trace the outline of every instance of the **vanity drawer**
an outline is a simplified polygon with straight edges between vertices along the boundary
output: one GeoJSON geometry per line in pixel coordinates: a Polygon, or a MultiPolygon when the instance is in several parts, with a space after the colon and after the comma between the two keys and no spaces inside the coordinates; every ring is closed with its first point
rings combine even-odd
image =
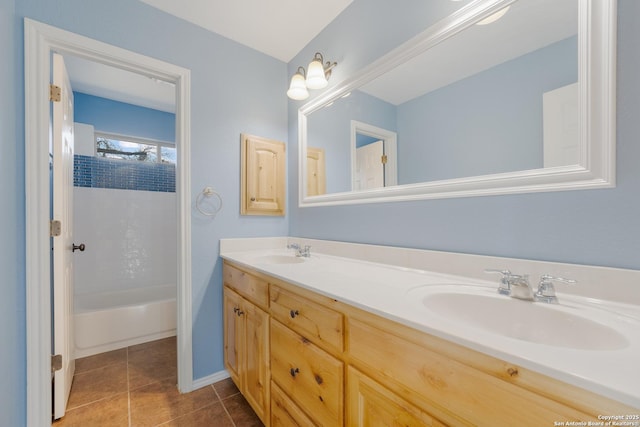
{"type": "Polygon", "coordinates": [[[270,427],[300,427],[315,426],[315,424],[298,408],[296,404],[291,401],[275,382],[272,381],[271,386],[271,422],[270,427]]]}
{"type": "MultiPolygon", "coordinates": [[[[594,420],[592,416],[520,387],[514,384],[462,363],[444,354],[440,354],[426,346],[400,337],[390,331],[382,330],[358,319],[350,318],[348,322],[349,352],[351,362],[374,379],[386,385],[403,398],[419,406],[448,424],[463,425],[539,425],[554,425],[554,421],[563,420],[594,420]]],[[[518,375],[518,367],[505,364],[505,368],[515,379],[518,375]]]]}
{"type": "Polygon", "coordinates": [[[253,275],[228,264],[224,262],[223,269],[223,280],[226,285],[252,302],[264,308],[268,307],[268,285],[267,281],[253,275]]]}
{"type": "Polygon", "coordinates": [[[343,328],[344,322],[342,314],[315,302],[307,298],[288,291],[272,283],[270,293],[270,307],[272,316],[282,323],[316,344],[334,353],[341,353],[344,347],[343,328]]]}
{"type": "Polygon", "coordinates": [[[343,411],[344,400],[343,381],[343,363],[309,341],[272,318],[271,323],[271,377],[293,401],[317,424],[327,426],[343,426],[343,411]]]}

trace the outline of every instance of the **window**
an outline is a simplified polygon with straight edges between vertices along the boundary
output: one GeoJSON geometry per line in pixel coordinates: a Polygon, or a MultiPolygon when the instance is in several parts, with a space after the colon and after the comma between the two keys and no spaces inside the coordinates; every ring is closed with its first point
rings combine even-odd
{"type": "Polygon", "coordinates": [[[176,164],[176,149],[174,145],[170,143],[125,136],[109,134],[96,133],[96,156],[101,157],[115,159],[139,161],[153,163],[157,163],[176,164]]]}

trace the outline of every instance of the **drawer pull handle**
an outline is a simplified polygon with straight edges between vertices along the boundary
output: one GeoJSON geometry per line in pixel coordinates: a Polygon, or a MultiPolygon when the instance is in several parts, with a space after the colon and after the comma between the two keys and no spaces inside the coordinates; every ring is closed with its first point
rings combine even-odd
{"type": "Polygon", "coordinates": [[[297,310],[290,310],[290,314],[291,318],[294,318],[299,315],[299,311],[297,310]]]}
{"type": "Polygon", "coordinates": [[[291,368],[290,371],[291,376],[294,377],[299,373],[299,369],[297,368],[291,368]]]}

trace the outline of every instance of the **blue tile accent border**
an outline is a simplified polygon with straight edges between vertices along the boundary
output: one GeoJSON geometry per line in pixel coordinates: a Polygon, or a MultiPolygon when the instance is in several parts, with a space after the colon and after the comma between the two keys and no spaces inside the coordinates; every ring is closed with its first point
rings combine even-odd
{"type": "Polygon", "coordinates": [[[175,165],[111,159],[80,155],[74,155],[74,186],[82,187],[120,189],[165,192],[175,192],[175,165]]]}

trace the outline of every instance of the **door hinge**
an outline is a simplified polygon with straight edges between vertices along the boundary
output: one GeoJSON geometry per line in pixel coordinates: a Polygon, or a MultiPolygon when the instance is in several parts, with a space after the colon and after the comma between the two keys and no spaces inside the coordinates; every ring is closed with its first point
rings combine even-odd
{"type": "Polygon", "coordinates": [[[386,165],[388,160],[387,155],[382,155],[381,158],[381,163],[386,165]]]}
{"type": "Polygon", "coordinates": [[[61,100],[61,88],[58,86],[51,84],[50,85],[50,101],[55,102],[60,102],[61,100]]]}
{"type": "Polygon", "coordinates": [[[61,221],[59,220],[51,220],[50,223],[50,237],[56,237],[61,235],[61,221]]]}
{"type": "Polygon", "coordinates": [[[53,373],[57,371],[62,369],[62,357],[61,353],[56,355],[52,355],[51,358],[51,372],[53,373]]]}

